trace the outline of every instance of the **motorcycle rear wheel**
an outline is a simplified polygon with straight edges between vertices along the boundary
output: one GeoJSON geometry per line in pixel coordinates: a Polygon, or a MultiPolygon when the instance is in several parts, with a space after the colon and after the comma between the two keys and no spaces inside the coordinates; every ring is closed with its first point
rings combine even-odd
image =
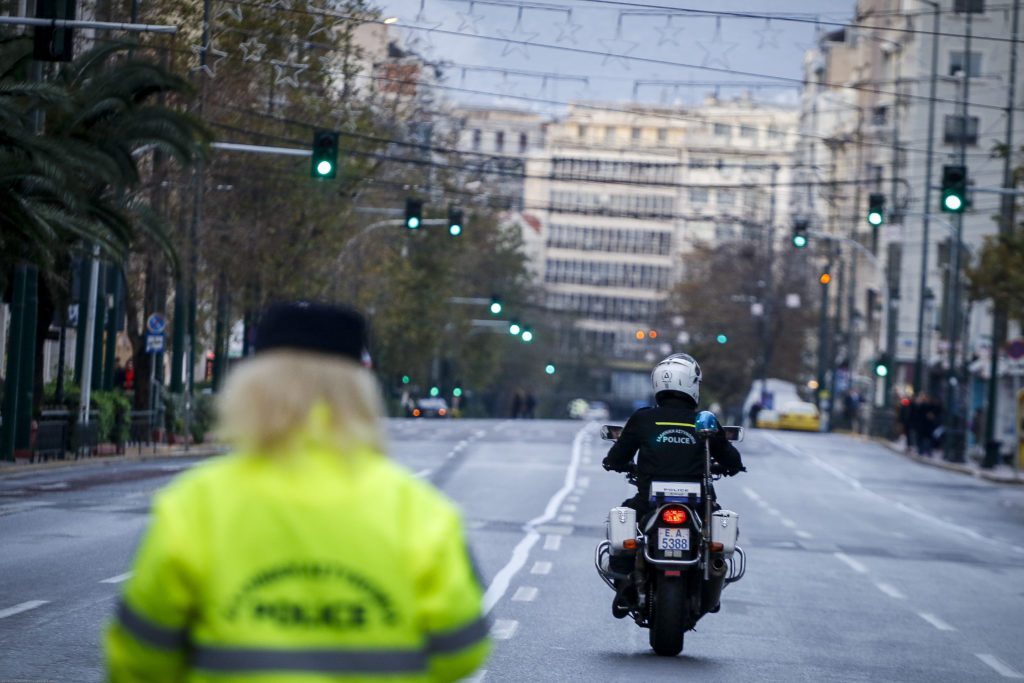
{"type": "Polygon", "coordinates": [[[660,656],[677,656],[684,648],[684,626],[685,592],[683,582],[677,581],[661,581],[657,587],[652,604],[653,614],[650,623],[649,634],[650,644],[655,653],[660,656]]]}

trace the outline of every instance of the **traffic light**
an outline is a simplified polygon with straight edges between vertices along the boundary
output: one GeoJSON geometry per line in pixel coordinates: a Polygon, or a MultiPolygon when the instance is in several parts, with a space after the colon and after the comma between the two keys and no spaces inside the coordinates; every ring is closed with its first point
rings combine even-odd
{"type": "Polygon", "coordinates": [[[516,336],[520,335],[523,331],[522,326],[516,321],[514,320],[510,322],[508,330],[509,334],[516,336]]]}
{"type": "Polygon", "coordinates": [[[440,389],[436,386],[432,386],[429,391],[429,393],[431,397],[435,397],[439,396],[440,392],[440,389]]]}
{"type": "Polygon", "coordinates": [[[453,397],[460,398],[463,394],[463,390],[458,386],[457,386],[453,388],[452,393],[453,397]]]}
{"type": "Polygon", "coordinates": [[[967,189],[967,170],[965,166],[955,165],[948,165],[943,167],[941,186],[941,211],[951,213],[962,213],[967,203],[966,193],[967,189]]]}
{"type": "Polygon", "coordinates": [[[728,339],[727,335],[723,333],[719,333],[716,338],[716,341],[720,344],[726,344],[728,340],[728,339]]]}
{"type": "Polygon", "coordinates": [[[869,196],[869,207],[867,215],[867,222],[873,227],[877,227],[883,225],[885,214],[885,195],[880,193],[871,193],[869,196]]]}
{"type": "Polygon", "coordinates": [[[876,361],[874,367],[874,371],[877,376],[882,378],[887,377],[890,371],[889,365],[890,363],[888,356],[882,354],[876,361]]]}
{"type": "Polygon", "coordinates": [[[545,365],[545,373],[548,375],[554,375],[556,372],[556,367],[554,363],[550,362],[545,365]]]}
{"type": "Polygon", "coordinates": [[[311,166],[311,177],[322,179],[335,178],[337,169],[338,145],[339,134],[333,131],[319,130],[314,133],[312,145],[311,166]]]}
{"type": "Polygon", "coordinates": [[[448,228],[450,235],[457,236],[461,234],[463,229],[463,210],[454,206],[449,206],[448,213],[448,228]]]}
{"type": "Polygon", "coordinates": [[[489,306],[489,310],[492,315],[500,315],[503,309],[503,305],[500,299],[497,295],[491,296],[491,301],[489,306]]]}
{"type": "Polygon", "coordinates": [[[524,328],[521,334],[521,338],[524,343],[529,343],[533,341],[534,337],[534,333],[528,328],[524,328]]]}
{"type": "MultiPolygon", "coordinates": [[[[73,60],[73,29],[65,27],[36,26],[33,30],[33,59],[38,61],[59,62],[67,62],[73,60]]],[[[76,0],[37,0],[36,7],[36,18],[47,19],[76,20],[76,0]]]]}
{"type": "Polygon", "coordinates": [[[819,283],[822,285],[828,285],[831,281],[831,275],[827,272],[823,272],[819,277],[819,283]]]}
{"type": "Polygon", "coordinates": [[[798,249],[802,249],[806,247],[808,243],[808,238],[807,234],[808,228],[808,221],[804,219],[798,219],[794,222],[792,234],[792,245],[798,249]]]}
{"type": "Polygon", "coordinates": [[[410,383],[411,379],[409,375],[402,375],[401,380],[402,385],[406,385],[410,383]]]}
{"type": "Polygon", "coordinates": [[[423,200],[415,198],[407,198],[405,210],[405,227],[411,230],[415,230],[420,228],[422,224],[422,218],[423,200]]]}

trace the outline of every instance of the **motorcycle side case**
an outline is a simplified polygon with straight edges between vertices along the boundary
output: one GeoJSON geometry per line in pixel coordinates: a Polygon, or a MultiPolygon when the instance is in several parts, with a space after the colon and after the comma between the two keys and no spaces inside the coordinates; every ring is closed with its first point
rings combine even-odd
{"type": "Polygon", "coordinates": [[[724,510],[715,511],[712,515],[712,526],[711,533],[712,541],[722,543],[724,547],[724,552],[727,557],[731,556],[735,549],[738,536],[738,521],[739,517],[738,513],[728,510],[724,510]]]}
{"type": "Polygon", "coordinates": [[[615,507],[610,509],[607,525],[607,537],[610,547],[610,552],[615,555],[635,553],[635,549],[624,549],[624,541],[629,540],[635,541],[637,536],[636,513],[634,509],[626,507],[615,507]]]}

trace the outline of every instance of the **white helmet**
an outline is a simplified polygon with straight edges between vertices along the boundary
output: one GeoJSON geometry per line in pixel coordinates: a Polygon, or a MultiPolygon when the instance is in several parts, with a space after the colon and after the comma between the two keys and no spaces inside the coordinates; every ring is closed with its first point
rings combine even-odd
{"type": "Polygon", "coordinates": [[[701,370],[696,360],[687,354],[679,353],[667,357],[656,365],[652,372],[652,385],[656,397],[663,392],[676,392],[686,395],[693,399],[695,403],[699,402],[699,386],[701,379],[701,370]]]}

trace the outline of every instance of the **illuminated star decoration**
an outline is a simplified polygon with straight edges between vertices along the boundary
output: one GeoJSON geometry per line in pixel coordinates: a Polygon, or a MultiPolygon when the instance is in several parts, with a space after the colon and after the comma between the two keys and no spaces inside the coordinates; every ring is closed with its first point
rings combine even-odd
{"type": "Polygon", "coordinates": [[[706,67],[717,65],[724,69],[731,69],[728,59],[728,54],[734,50],[739,44],[734,42],[724,41],[721,34],[721,16],[716,19],[716,27],[715,32],[710,42],[706,43],[699,41],[697,43],[705,53],[701,66],[706,67]]]}
{"type": "Polygon", "coordinates": [[[243,19],[242,6],[236,3],[231,3],[223,2],[214,15],[214,20],[217,21],[226,15],[233,19],[237,22],[241,22],[243,19]],[[233,7],[228,5],[233,4],[233,7]]]}
{"type": "Polygon", "coordinates": [[[607,52],[602,62],[602,66],[606,65],[611,61],[618,61],[625,69],[629,70],[629,64],[625,58],[639,45],[639,43],[622,39],[623,13],[619,14],[615,38],[611,40],[604,39],[598,40],[605,48],[607,52]]]}
{"type": "Polygon", "coordinates": [[[312,21],[311,27],[307,33],[307,38],[311,38],[319,33],[324,31],[328,28],[325,23],[323,14],[315,11],[311,13],[312,21]]]}
{"type": "Polygon", "coordinates": [[[456,30],[461,33],[466,32],[476,34],[480,34],[479,22],[485,18],[484,16],[474,12],[475,3],[471,0],[469,4],[468,12],[458,12],[457,15],[460,19],[460,24],[456,30]]]}
{"type": "Polygon", "coordinates": [[[575,37],[578,32],[583,28],[582,24],[573,23],[572,9],[566,11],[566,21],[554,25],[559,31],[556,41],[558,43],[569,43],[574,45],[578,44],[575,37]]]}
{"type": "Polygon", "coordinates": [[[514,52],[520,52],[524,58],[529,58],[529,55],[526,43],[528,43],[538,36],[538,33],[525,31],[522,27],[522,21],[524,10],[524,6],[520,4],[518,8],[516,21],[511,31],[499,30],[496,32],[507,41],[502,52],[502,56],[506,56],[514,52]]]}
{"type": "Polygon", "coordinates": [[[684,30],[680,28],[673,27],[672,22],[674,15],[668,14],[666,23],[662,26],[655,27],[655,31],[659,34],[657,45],[658,46],[669,44],[679,47],[681,45],[678,39],[679,34],[684,30]]]}
{"type": "Polygon", "coordinates": [[[292,87],[299,87],[300,83],[298,77],[303,72],[309,68],[309,64],[303,64],[295,62],[293,57],[290,56],[287,62],[276,60],[271,60],[276,72],[275,77],[275,85],[289,85],[292,87]]]}
{"type": "Polygon", "coordinates": [[[764,49],[768,48],[775,49],[781,48],[778,41],[779,34],[778,30],[772,28],[770,17],[765,22],[764,28],[753,32],[759,36],[758,49],[764,49]]]}
{"type": "Polygon", "coordinates": [[[197,58],[198,66],[194,67],[191,71],[201,71],[211,78],[215,78],[217,69],[221,61],[228,57],[227,53],[214,47],[211,42],[206,45],[208,46],[196,45],[191,46],[191,52],[197,58]],[[203,53],[207,53],[206,62],[207,63],[203,64],[203,53]],[[211,63],[210,58],[211,56],[215,58],[211,63]]]}
{"type": "Polygon", "coordinates": [[[239,48],[243,51],[243,62],[260,62],[264,53],[267,49],[267,45],[262,43],[254,36],[239,44],[239,48]]]}
{"type": "Polygon", "coordinates": [[[420,46],[429,49],[435,48],[431,37],[432,31],[440,26],[442,22],[437,22],[427,17],[425,13],[425,6],[426,0],[420,0],[420,6],[419,11],[412,21],[419,25],[419,30],[411,31],[409,36],[406,41],[407,46],[411,49],[420,46]]]}

